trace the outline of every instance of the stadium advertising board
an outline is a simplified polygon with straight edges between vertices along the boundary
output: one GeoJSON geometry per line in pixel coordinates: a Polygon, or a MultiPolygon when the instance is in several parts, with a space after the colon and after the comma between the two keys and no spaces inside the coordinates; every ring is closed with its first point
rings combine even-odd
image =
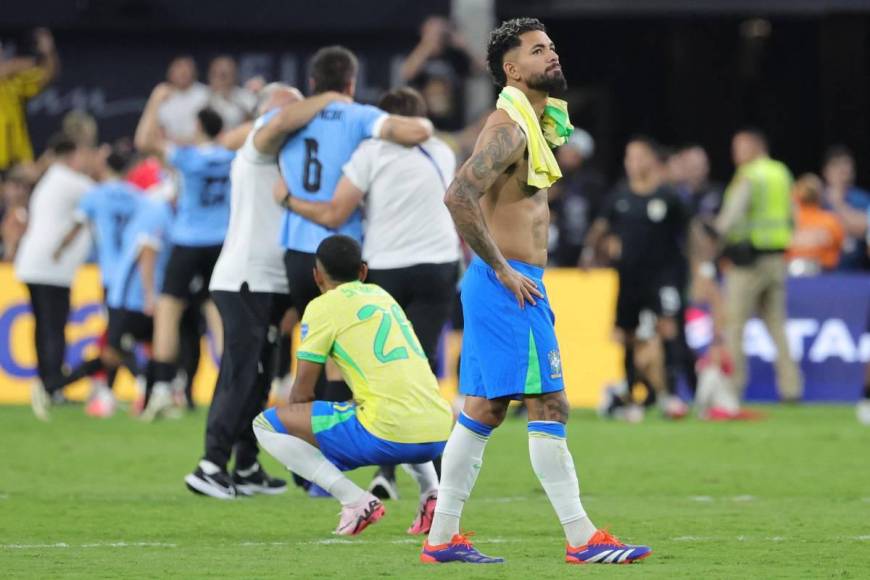
{"type": "MultiPolygon", "coordinates": [[[[789,280],[789,320],[787,330],[792,355],[800,360],[806,383],[806,399],[817,401],[854,401],[859,395],[865,365],[870,359],[870,277],[834,275],[812,279],[789,280]]],[[[604,270],[588,272],[555,269],[546,271],[545,280],[552,305],[557,317],[556,324],[569,399],[574,407],[590,407],[597,404],[604,385],[620,380],[622,373],[620,348],[610,340],[617,283],[615,274],[604,270]]],[[[36,373],[36,361],[33,343],[33,321],[26,288],[15,279],[11,265],[0,266],[0,403],[26,403],[29,399],[29,386],[36,373]]],[[[105,327],[98,270],[91,265],[80,269],[72,291],[72,306],[67,332],[67,363],[72,366],[97,353],[96,340],[105,327]]],[[[750,358],[751,377],[746,396],[751,400],[771,400],[775,397],[772,364],[776,349],[761,321],[752,319],[745,331],[745,349],[750,358]]],[[[195,398],[202,404],[210,400],[217,372],[215,356],[204,346],[203,357],[194,387],[195,398]]],[[[709,315],[695,309],[689,315],[688,336],[693,347],[703,349],[713,336],[709,315]]],[[[132,378],[123,371],[116,386],[120,398],[129,399],[135,394],[132,378]]],[[[69,389],[70,398],[81,398],[87,394],[87,383],[83,381],[69,389]]],[[[458,354],[457,344],[447,349],[448,357],[458,354]]]]}

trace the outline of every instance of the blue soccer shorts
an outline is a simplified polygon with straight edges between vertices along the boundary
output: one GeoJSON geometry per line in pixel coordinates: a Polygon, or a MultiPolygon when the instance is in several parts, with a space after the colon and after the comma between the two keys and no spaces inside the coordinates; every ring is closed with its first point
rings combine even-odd
{"type": "Polygon", "coordinates": [[[522,310],[511,292],[499,281],[493,269],[476,256],[472,261],[462,281],[461,295],[464,329],[460,368],[459,389],[461,394],[491,399],[508,397],[516,399],[564,390],[560,352],[554,326],[555,320],[542,279],[544,268],[513,260],[508,261],[513,268],[536,283],[545,298],[536,298],[536,306],[526,303],[522,310]]]}
{"type": "MultiPolygon", "coordinates": [[[[417,464],[432,461],[443,453],[446,441],[415,444],[393,442],[378,437],[367,431],[357,418],[355,404],[323,401],[314,401],[312,406],[311,427],[322,454],[341,471],[348,471],[362,466],[395,465],[406,463],[417,464]]],[[[287,433],[272,407],[262,414],[279,433],[287,433]]]]}

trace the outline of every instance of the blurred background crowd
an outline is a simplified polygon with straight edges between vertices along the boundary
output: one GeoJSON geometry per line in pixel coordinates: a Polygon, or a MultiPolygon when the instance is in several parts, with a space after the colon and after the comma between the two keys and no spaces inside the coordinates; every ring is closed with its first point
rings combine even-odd
{"type": "MultiPolygon", "coordinates": [[[[252,67],[249,53],[241,70],[236,54],[214,54],[200,59],[183,53],[164,61],[165,77],[146,78],[143,92],[135,96],[113,95],[110,70],[103,70],[105,86],[83,86],[72,74],[86,64],[78,61],[77,40],[58,51],[49,29],[5,35],[0,54],[0,174],[2,181],[2,260],[11,261],[26,224],[28,195],[52,158],[48,139],[60,130],[89,147],[129,140],[150,87],[164,79],[176,89],[171,99],[161,107],[160,118],[171,139],[182,143],[192,138],[196,112],[208,105],[221,115],[226,131],[253,117],[258,90],[274,79],[299,83],[295,72],[288,78],[274,78],[252,67]],[[106,113],[112,100],[125,114],[106,113]],[[36,120],[36,127],[28,130],[28,121],[36,120]]],[[[712,140],[700,140],[710,134],[707,127],[672,139],[673,130],[659,136],[643,118],[636,127],[606,127],[598,120],[585,126],[582,122],[601,105],[587,102],[598,89],[580,86],[570,77],[572,68],[588,68],[589,53],[575,51],[570,38],[559,38],[558,27],[553,36],[558,38],[569,77],[572,117],[581,121],[571,141],[559,151],[558,159],[565,177],[551,190],[551,264],[570,268],[578,265],[587,233],[608,194],[623,180],[622,150],[630,135],[643,132],[663,143],[662,178],[672,186],[695,215],[711,218],[717,213],[730,175],[726,155],[732,133],[743,126],[739,122],[712,140]],[[709,151],[717,151],[719,171],[714,173],[709,151]]],[[[847,135],[829,140],[810,140],[798,126],[813,120],[794,119],[790,130],[765,126],[750,109],[743,118],[771,133],[773,154],[784,161],[796,178],[792,196],[799,210],[789,255],[791,275],[815,275],[830,270],[863,271],[870,269],[866,239],[870,194],[860,186],[859,166],[847,135]],[[801,155],[793,160],[779,155],[780,136],[801,139],[801,155]]],[[[386,59],[392,71],[386,82],[366,84],[364,77],[361,100],[373,100],[379,89],[406,84],[421,90],[436,128],[455,150],[460,162],[469,154],[486,111],[486,92],[491,96],[481,50],[474,50],[455,22],[443,15],[423,18],[415,44],[407,43],[406,52],[386,59]],[[484,101],[471,92],[483,86],[484,101]]],[[[772,44],[780,30],[771,30],[770,20],[748,19],[738,25],[749,44],[772,44]]],[[[757,66],[769,65],[763,51],[774,47],[758,47],[757,66]]],[[[784,33],[793,25],[785,22],[784,33]]]]}

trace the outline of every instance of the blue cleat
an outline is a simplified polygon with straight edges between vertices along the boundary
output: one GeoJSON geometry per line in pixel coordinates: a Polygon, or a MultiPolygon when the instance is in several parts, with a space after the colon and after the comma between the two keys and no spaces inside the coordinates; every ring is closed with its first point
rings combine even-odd
{"type": "Polygon", "coordinates": [[[597,530],[585,545],[578,547],[567,546],[566,557],[566,562],[572,564],[589,564],[593,563],[610,564],[628,564],[646,558],[652,554],[652,550],[649,546],[631,545],[626,545],[605,530],[597,530]]]}
{"type": "Polygon", "coordinates": [[[504,563],[504,558],[491,557],[484,555],[474,548],[469,538],[473,533],[469,532],[465,534],[455,534],[449,543],[433,546],[429,544],[427,540],[424,544],[420,558],[420,562],[432,564],[457,562],[476,564],[487,564],[504,563]]]}

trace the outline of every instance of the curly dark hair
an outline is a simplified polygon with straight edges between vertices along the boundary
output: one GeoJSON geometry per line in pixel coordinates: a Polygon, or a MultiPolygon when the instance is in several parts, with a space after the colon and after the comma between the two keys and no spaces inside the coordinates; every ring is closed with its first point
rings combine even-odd
{"type": "Polygon", "coordinates": [[[521,45],[520,35],[530,31],[546,31],[544,24],[536,18],[516,18],[502,22],[500,26],[491,32],[487,50],[487,62],[490,73],[495,83],[500,89],[506,85],[506,76],[503,69],[503,58],[505,53],[521,45]]]}

